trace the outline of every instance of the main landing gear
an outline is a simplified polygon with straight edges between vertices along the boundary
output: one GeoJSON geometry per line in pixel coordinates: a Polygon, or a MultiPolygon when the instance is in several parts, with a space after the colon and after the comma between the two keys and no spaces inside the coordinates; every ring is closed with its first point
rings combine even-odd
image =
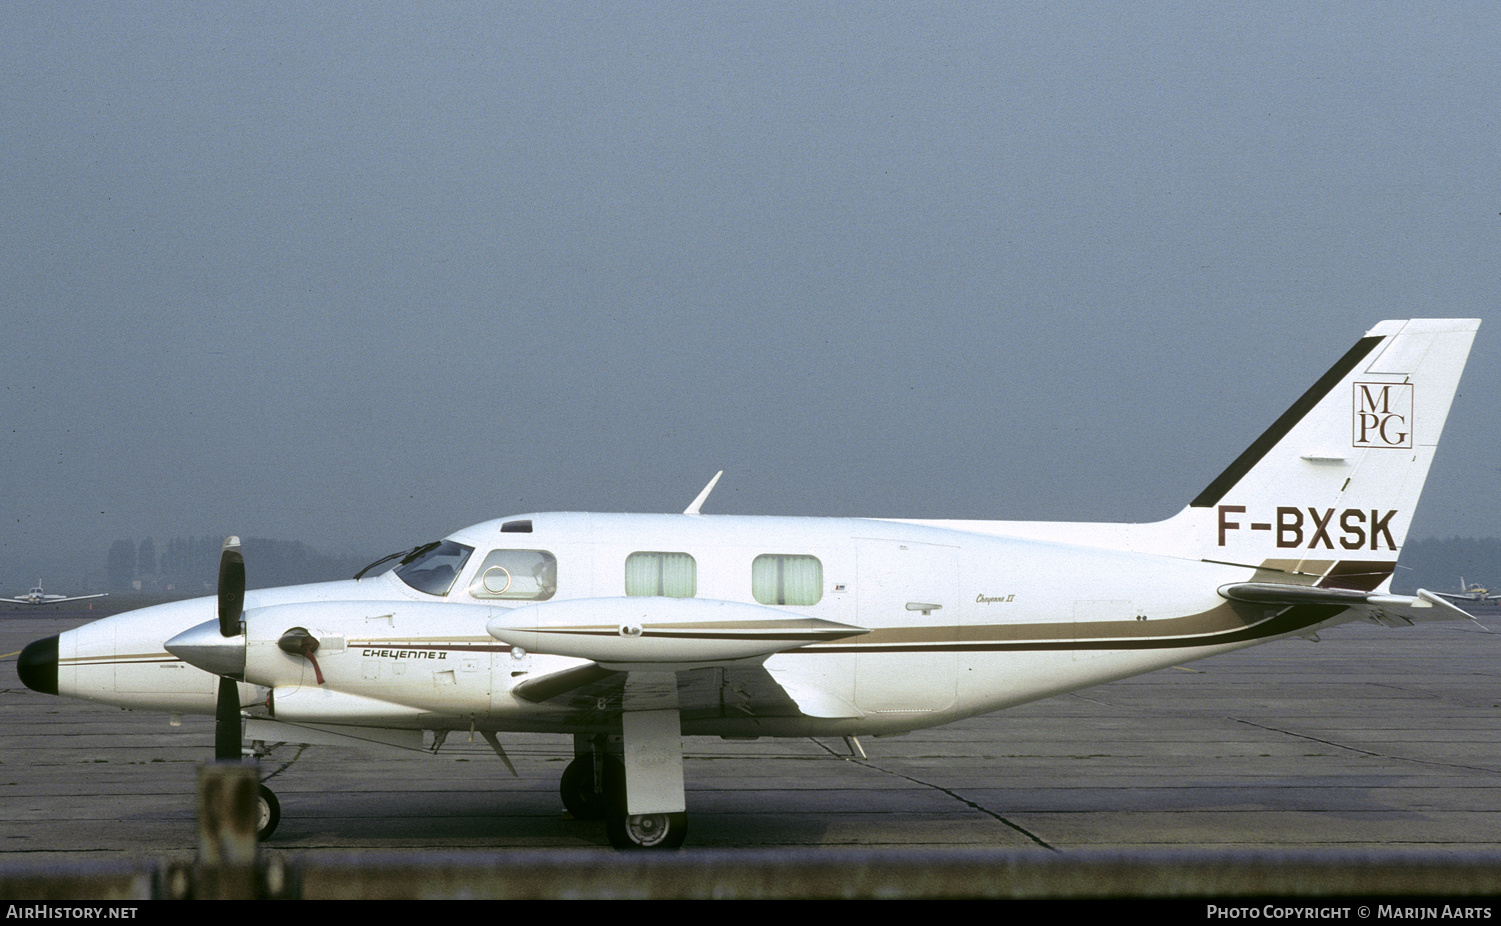
{"type": "Polygon", "coordinates": [[[610,813],[606,819],[606,829],[612,846],[618,849],[676,849],[681,847],[686,835],[687,821],[686,812],[628,815],[622,806],[618,811],[610,813]]]}
{"type": "Polygon", "coordinates": [[[687,820],[685,812],[630,815],[627,811],[624,764],[619,757],[605,752],[592,750],[576,756],[565,769],[560,782],[560,792],[565,808],[574,819],[584,821],[604,820],[611,845],[618,849],[673,849],[681,847],[686,836],[687,820]]]}
{"type": "Polygon", "coordinates": [[[681,743],[676,710],[668,717],[644,718],[627,716],[621,754],[611,751],[605,736],[575,736],[576,755],[564,771],[560,783],[560,793],[566,809],[576,820],[604,820],[611,845],[619,850],[681,848],[687,831],[681,767],[681,743]]]}

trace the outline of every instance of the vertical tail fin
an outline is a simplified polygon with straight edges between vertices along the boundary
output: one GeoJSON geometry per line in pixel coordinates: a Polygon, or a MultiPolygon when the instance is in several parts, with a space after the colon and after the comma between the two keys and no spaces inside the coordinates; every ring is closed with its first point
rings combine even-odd
{"type": "Polygon", "coordinates": [[[1475,334],[1479,319],[1383,321],[1369,332],[1179,515],[1194,525],[1203,558],[1318,576],[1322,586],[1375,590],[1389,583],[1475,334]]]}

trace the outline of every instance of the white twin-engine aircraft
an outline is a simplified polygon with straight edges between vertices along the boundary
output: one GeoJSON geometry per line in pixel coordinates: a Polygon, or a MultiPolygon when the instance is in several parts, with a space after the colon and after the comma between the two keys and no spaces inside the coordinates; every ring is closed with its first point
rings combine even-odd
{"type": "MultiPolygon", "coordinates": [[[[1378,324],[1182,512],[1162,523],[1128,524],[713,516],[697,514],[703,495],[682,515],[534,513],[483,523],[404,553],[387,574],[332,583],[246,592],[237,541],[225,543],[218,597],[171,603],[111,617],[31,644],[18,662],[23,681],[37,691],[165,712],[216,714],[218,755],[239,759],[243,743],[379,743],[435,750],[451,730],[479,731],[509,767],[498,734],[519,731],[573,734],[576,757],[561,776],[562,801],[576,818],[603,818],[616,847],[677,847],[687,827],[681,737],[842,736],[907,732],[1363,618],[1391,626],[1470,616],[1434,593],[1390,594],[1391,577],[1479,321],[1419,319],[1378,324]]],[[[280,811],[263,791],[262,830],[268,833],[280,811]]]]}

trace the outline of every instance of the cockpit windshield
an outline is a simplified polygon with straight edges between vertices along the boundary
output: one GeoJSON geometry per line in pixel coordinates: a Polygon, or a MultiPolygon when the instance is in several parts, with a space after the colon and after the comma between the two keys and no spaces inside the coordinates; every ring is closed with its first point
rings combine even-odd
{"type": "Polygon", "coordinates": [[[447,539],[418,547],[406,556],[394,571],[404,583],[421,592],[436,596],[444,596],[450,591],[459,572],[473,552],[473,548],[447,539]]]}
{"type": "MultiPolygon", "coordinates": [[[[404,565],[421,555],[438,546],[440,542],[436,541],[420,545],[409,550],[399,551],[385,556],[365,566],[354,575],[353,579],[358,580],[367,574],[393,560],[400,558],[398,565],[404,565]]],[[[387,567],[376,575],[381,574],[395,567],[387,567]]]]}

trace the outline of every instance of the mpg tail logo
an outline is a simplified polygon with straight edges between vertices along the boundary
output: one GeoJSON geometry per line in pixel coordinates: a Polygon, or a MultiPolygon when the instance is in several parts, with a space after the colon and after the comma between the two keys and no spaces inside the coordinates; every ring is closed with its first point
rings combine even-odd
{"type": "Polygon", "coordinates": [[[1411,448],[1413,444],[1413,387],[1411,383],[1367,383],[1355,382],[1353,386],[1353,446],[1359,448],[1411,448]]]}

